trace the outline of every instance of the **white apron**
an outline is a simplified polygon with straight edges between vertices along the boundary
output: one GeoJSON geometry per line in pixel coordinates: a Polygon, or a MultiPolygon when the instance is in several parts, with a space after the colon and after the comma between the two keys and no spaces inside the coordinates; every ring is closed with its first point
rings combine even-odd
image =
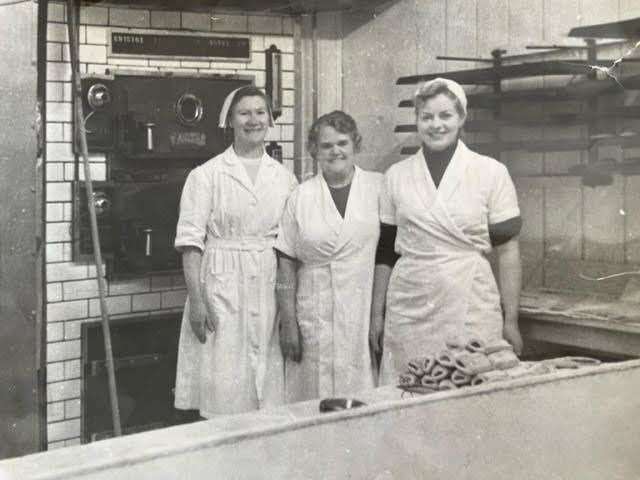
{"type": "Polygon", "coordinates": [[[273,249],[278,223],[288,194],[296,183],[295,178],[281,165],[266,155],[262,159],[255,186],[250,180],[241,162],[231,148],[195,170],[188,177],[183,192],[175,247],[194,246],[203,249],[201,277],[203,295],[208,311],[218,319],[217,331],[208,334],[205,345],[199,343],[189,324],[189,299],[185,307],[180,337],[176,384],[176,407],[182,409],[198,409],[203,417],[240,412],[283,403],[283,366],[278,339],[275,297],[276,258],[273,249]]]}
{"type": "MultiPolygon", "coordinates": [[[[515,194],[503,195],[501,211],[492,215],[491,208],[496,196],[494,176],[502,176],[507,172],[493,160],[470,151],[461,141],[437,190],[433,182],[421,152],[403,162],[389,175],[397,177],[389,184],[404,185],[391,194],[398,231],[396,241],[396,249],[401,255],[392,272],[387,293],[385,330],[381,376],[381,384],[395,383],[411,358],[444,350],[446,338],[474,335],[488,342],[502,338],[503,323],[499,292],[489,263],[485,255],[491,249],[488,233],[488,218],[518,216],[517,202],[513,205],[515,194]]],[[[382,215],[382,222],[390,221],[382,215]]]]}
{"type": "Polygon", "coordinates": [[[286,397],[288,402],[333,396],[346,396],[374,386],[368,342],[368,336],[375,255],[379,235],[378,198],[382,177],[379,173],[364,171],[356,167],[349,196],[344,219],[339,214],[325,180],[320,174],[301,185],[291,196],[282,219],[276,248],[300,261],[297,278],[296,313],[302,336],[302,359],[300,363],[286,361],[286,397]]]}

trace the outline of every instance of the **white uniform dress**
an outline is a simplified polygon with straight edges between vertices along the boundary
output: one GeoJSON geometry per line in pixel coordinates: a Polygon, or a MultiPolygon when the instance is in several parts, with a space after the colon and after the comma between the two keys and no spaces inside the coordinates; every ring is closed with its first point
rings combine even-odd
{"type": "Polygon", "coordinates": [[[290,361],[286,363],[286,397],[289,402],[322,397],[350,395],[374,386],[368,342],[368,335],[375,255],[379,234],[378,201],[383,178],[381,174],[362,170],[356,167],[350,190],[344,220],[337,209],[322,173],[301,184],[291,195],[282,218],[276,248],[282,252],[300,261],[297,278],[296,313],[302,336],[302,361],[298,363],[290,361]]]}
{"type": "Polygon", "coordinates": [[[407,361],[413,357],[435,353],[445,348],[445,339],[452,336],[474,335],[488,341],[502,338],[503,319],[498,288],[486,255],[491,249],[488,226],[519,216],[519,210],[515,188],[506,168],[494,159],[472,152],[460,141],[437,189],[432,179],[422,151],[394,165],[387,171],[381,201],[381,222],[398,226],[395,249],[401,256],[392,271],[387,292],[384,342],[381,372],[381,384],[396,383],[398,375],[406,369],[407,361]]]}
{"type": "Polygon", "coordinates": [[[275,160],[265,154],[262,159],[254,186],[241,162],[231,146],[226,151],[193,170],[188,176],[182,194],[175,246],[179,249],[188,246],[199,248],[203,253],[200,279],[206,308],[218,319],[217,331],[207,334],[206,344],[200,344],[189,323],[189,299],[186,304],[183,316],[179,347],[175,396],[175,406],[180,409],[198,409],[203,417],[248,411],[268,405],[283,403],[283,366],[276,323],[275,284],[277,262],[273,246],[277,232],[277,225],[288,196],[297,183],[294,176],[275,160]]]}

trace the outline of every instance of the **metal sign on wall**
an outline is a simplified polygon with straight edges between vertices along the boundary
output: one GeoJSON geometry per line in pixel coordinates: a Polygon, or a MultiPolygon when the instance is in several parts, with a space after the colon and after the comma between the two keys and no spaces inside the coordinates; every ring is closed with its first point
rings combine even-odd
{"type": "Polygon", "coordinates": [[[251,45],[249,37],[211,35],[206,33],[187,33],[171,31],[159,31],[111,29],[109,39],[109,55],[115,57],[130,57],[141,56],[178,59],[213,59],[222,61],[247,62],[251,61],[251,45]]]}

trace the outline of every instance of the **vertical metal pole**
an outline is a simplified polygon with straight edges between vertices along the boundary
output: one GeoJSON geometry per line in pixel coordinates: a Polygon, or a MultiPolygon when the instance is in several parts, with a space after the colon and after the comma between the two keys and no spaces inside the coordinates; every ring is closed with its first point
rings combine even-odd
{"type": "MultiPolygon", "coordinates": [[[[503,56],[506,52],[506,50],[499,49],[495,49],[491,52],[493,65],[495,76],[493,83],[493,87],[494,93],[497,99],[497,105],[495,105],[492,111],[492,116],[494,120],[500,120],[502,113],[502,105],[500,97],[502,92],[501,77],[501,69],[503,62],[503,56]]],[[[492,149],[491,153],[494,158],[502,162],[501,142],[502,143],[501,127],[496,127],[495,137],[497,141],[493,144],[496,146],[492,149]]]]}
{"type": "Polygon", "coordinates": [[[88,155],[88,151],[82,106],[82,89],[77,55],[78,49],[76,40],[77,22],[76,15],[77,11],[75,0],[67,0],[68,32],[69,38],[71,63],[74,81],[73,86],[75,95],[74,112],[75,138],[80,140],[80,145],[84,168],[88,210],[89,214],[95,265],[97,274],[101,312],[102,326],[104,340],[109,392],[113,426],[115,436],[122,436],[121,428],[119,406],[115,378],[115,373],[108,313],[105,298],[106,290],[94,200],[88,155]]]}
{"type": "MultiPolygon", "coordinates": [[[[312,16],[312,45],[313,71],[312,69],[313,83],[312,108],[312,122],[318,118],[318,108],[319,86],[320,82],[318,72],[319,65],[318,60],[319,55],[318,50],[317,13],[313,11],[312,16]]],[[[317,161],[313,158],[313,173],[314,175],[318,173],[318,168],[317,161]]]]}
{"type": "MultiPolygon", "coordinates": [[[[597,131],[598,123],[594,116],[597,111],[598,105],[598,99],[596,95],[587,99],[586,104],[586,112],[589,119],[586,126],[586,137],[588,146],[587,151],[587,166],[596,163],[598,159],[598,147],[596,142],[591,142],[591,136],[597,131]]],[[[581,250],[580,254],[581,260],[586,260],[586,249],[587,237],[585,231],[585,205],[584,184],[580,188],[582,204],[581,213],[581,250]]],[[[587,63],[594,66],[597,59],[597,45],[595,39],[588,38],[584,40],[587,47],[587,63]]],[[[592,69],[587,75],[588,79],[596,80],[597,76],[596,70],[592,69]]]]}
{"type": "MultiPolygon", "coordinates": [[[[43,172],[45,166],[39,162],[37,170],[36,205],[38,214],[36,222],[38,243],[37,256],[37,302],[37,337],[36,350],[38,374],[37,381],[37,396],[39,408],[38,423],[38,450],[43,451],[47,449],[48,439],[47,429],[46,374],[47,357],[46,346],[46,329],[43,324],[44,301],[42,292],[46,292],[46,280],[44,276],[44,250],[43,239],[45,238],[44,209],[45,176],[43,172]]],[[[47,73],[47,43],[48,1],[39,1],[37,15],[37,53],[36,57],[38,77],[37,83],[38,107],[37,131],[38,145],[38,158],[46,164],[46,95],[47,73]]]]}

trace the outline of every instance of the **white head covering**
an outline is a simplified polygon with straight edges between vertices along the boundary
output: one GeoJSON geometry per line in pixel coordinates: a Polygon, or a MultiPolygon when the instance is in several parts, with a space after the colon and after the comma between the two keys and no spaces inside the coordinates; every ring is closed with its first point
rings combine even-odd
{"type": "Polygon", "coordinates": [[[463,88],[461,85],[454,81],[449,79],[439,77],[432,80],[420,84],[414,95],[414,98],[420,95],[435,84],[444,84],[450,92],[455,95],[460,102],[466,116],[467,110],[467,98],[463,88]]]}
{"type": "MultiPolygon", "coordinates": [[[[236,94],[240,90],[246,87],[239,87],[228,94],[223,103],[219,116],[219,121],[218,126],[221,128],[225,128],[230,125],[227,124],[227,119],[231,105],[236,94]]],[[[269,127],[274,127],[274,121],[270,106],[267,104],[267,109],[269,116],[269,127]]]]}

